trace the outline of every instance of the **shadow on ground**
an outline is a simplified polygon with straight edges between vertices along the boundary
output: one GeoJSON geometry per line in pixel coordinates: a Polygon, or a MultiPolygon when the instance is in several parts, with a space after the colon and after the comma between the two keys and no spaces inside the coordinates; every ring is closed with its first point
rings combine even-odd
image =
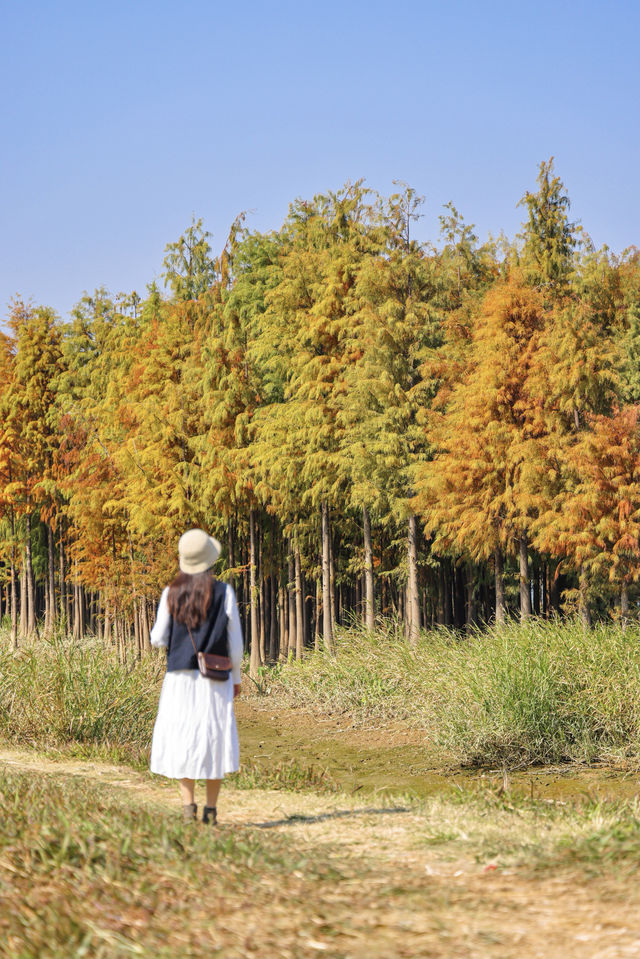
{"type": "Polygon", "coordinates": [[[368,815],[383,815],[407,813],[411,811],[408,807],[394,807],[378,808],[368,807],[355,810],[340,810],[314,815],[292,814],[283,819],[264,822],[247,822],[245,826],[267,829],[289,825],[308,824],[313,824],[340,818],[353,818],[368,815]]]}

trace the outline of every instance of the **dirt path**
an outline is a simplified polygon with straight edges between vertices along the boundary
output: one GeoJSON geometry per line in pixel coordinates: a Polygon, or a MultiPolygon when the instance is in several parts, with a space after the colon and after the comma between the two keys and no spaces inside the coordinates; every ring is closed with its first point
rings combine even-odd
{"type": "MultiPolygon", "coordinates": [[[[376,864],[375,876],[368,867],[366,881],[354,879],[351,890],[341,883],[325,913],[309,916],[308,954],[365,959],[393,959],[397,957],[432,957],[468,959],[638,959],[640,955],[640,924],[637,893],[615,880],[558,875],[537,879],[518,869],[497,869],[445,842],[436,847],[424,841],[438,809],[356,799],[342,795],[321,796],[260,789],[243,790],[225,786],[219,807],[224,829],[230,825],[279,830],[309,847],[314,856],[349,862],[352,871],[359,861],[376,864]],[[334,924],[346,919],[352,940],[344,940],[344,923],[337,937],[334,924]]],[[[83,777],[103,781],[108,788],[135,794],[139,801],[177,809],[175,785],[126,768],[94,762],[46,759],[33,753],[1,749],[0,769],[83,777]]]]}

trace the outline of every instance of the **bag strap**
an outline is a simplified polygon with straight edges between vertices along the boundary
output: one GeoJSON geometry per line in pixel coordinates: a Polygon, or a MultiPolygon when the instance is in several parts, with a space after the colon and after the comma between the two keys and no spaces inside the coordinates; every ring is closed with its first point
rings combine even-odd
{"type": "Polygon", "coordinates": [[[194,650],[197,658],[198,655],[198,650],[195,644],[192,633],[190,628],[186,623],[189,634],[194,650]]]}
{"type": "MultiPolygon", "coordinates": [[[[185,623],[193,646],[196,657],[200,654],[196,646],[190,627],[185,623]]],[[[210,630],[207,636],[207,643],[211,635],[212,630],[210,630]]]]}
{"type": "MultiPolygon", "coordinates": [[[[197,658],[199,652],[195,644],[191,630],[189,626],[185,623],[187,627],[189,634],[194,650],[197,658]]],[[[211,624],[209,629],[205,646],[208,642],[210,638],[214,628],[215,624],[211,624]]],[[[216,581],[216,584],[220,581],[216,581]]]]}

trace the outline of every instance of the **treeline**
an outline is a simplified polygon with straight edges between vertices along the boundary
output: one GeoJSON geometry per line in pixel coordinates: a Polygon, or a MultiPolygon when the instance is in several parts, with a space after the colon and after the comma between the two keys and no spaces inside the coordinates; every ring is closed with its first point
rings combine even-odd
{"type": "Polygon", "coordinates": [[[254,675],[260,663],[321,643],[332,648],[334,626],[356,615],[372,628],[376,615],[400,615],[410,636],[421,626],[481,624],[514,612],[523,617],[578,610],[586,624],[594,614],[630,616],[640,567],[639,547],[640,258],[635,247],[618,257],[594,247],[585,231],[569,220],[569,201],[551,162],[540,165],[537,189],[522,198],[526,219],[521,236],[481,243],[451,203],[444,209],[439,245],[420,244],[413,238],[422,200],[407,186],[388,198],[371,193],[360,182],[292,206],[279,232],[251,233],[238,218],[220,255],[214,258],[200,220],[166,249],[164,294],[152,283],[146,296],[84,295],[66,323],[47,308],[14,303],[0,349],[2,428],[0,436],[2,609],[14,638],[58,628],[98,632],[125,656],[144,650],[160,589],[175,574],[177,538],[195,524],[215,533],[225,546],[224,568],[239,595],[254,675]]]}

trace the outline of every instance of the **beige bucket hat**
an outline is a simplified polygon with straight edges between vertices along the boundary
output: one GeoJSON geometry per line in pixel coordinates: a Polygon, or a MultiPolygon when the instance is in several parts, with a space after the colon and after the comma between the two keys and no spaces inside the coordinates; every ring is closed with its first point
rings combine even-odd
{"type": "Polygon", "coordinates": [[[184,533],[180,538],[178,546],[180,571],[193,575],[207,570],[214,565],[221,553],[221,545],[218,540],[210,536],[201,529],[191,529],[184,533]]]}

